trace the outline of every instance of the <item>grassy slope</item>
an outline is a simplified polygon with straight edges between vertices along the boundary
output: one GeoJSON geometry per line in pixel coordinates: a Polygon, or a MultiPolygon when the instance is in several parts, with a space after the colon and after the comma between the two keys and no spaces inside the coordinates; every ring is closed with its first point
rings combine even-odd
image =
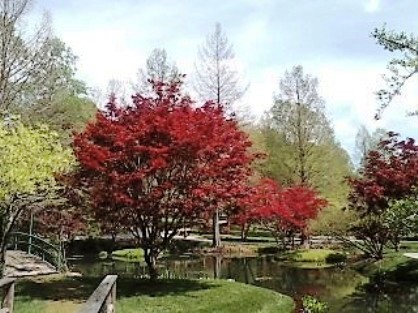
{"type": "Polygon", "coordinates": [[[141,313],[155,313],[159,312],[170,313],[190,312],[207,313],[270,313],[289,313],[293,312],[294,307],[292,299],[269,290],[243,284],[221,280],[217,281],[202,281],[195,282],[179,281],[175,283],[182,285],[189,290],[179,293],[168,292],[172,289],[166,282],[151,287],[157,292],[157,297],[153,293],[136,297],[122,297],[118,304],[120,312],[129,313],[138,312],[138,308],[141,308],[141,313]],[[164,294],[160,294],[162,290],[164,294]]]}
{"type": "MultiPolygon", "coordinates": [[[[216,313],[293,313],[294,305],[292,299],[269,290],[239,283],[222,280],[163,280],[152,284],[146,281],[130,280],[120,280],[117,285],[118,293],[117,312],[122,313],[178,313],[183,312],[216,313]]],[[[61,279],[30,281],[19,281],[16,295],[15,313],[74,313],[80,305],[91,293],[98,284],[97,280],[75,278],[73,279],[61,279]]]]}
{"type": "Polygon", "coordinates": [[[418,282],[418,260],[405,257],[403,253],[412,252],[418,252],[418,243],[404,243],[399,251],[397,252],[391,249],[387,249],[383,259],[378,261],[365,263],[360,262],[357,266],[360,271],[367,276],[371,277],[381,275],[383,275],[390,280],[403,281],[403,280],[408,281],[418,282]]]}

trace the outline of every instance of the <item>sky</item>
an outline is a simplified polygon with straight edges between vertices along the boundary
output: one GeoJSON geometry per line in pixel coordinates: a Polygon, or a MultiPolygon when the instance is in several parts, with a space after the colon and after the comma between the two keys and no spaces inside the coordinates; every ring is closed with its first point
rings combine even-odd
{"type": "Polygon", "coordinates": [[[370,35],[374,28],[385,25],[389,29],[418,34],[418,1],[412,0],[221,0],[37,0],[32,14],[36,15],[46,10],[51,14],[55,34],[68,44],[79,58],[77,75],[91,87],[105,89],[109,80],[116,79],[127,82],[134,79],[139,68],[144,67],[146,58],[154,48],[165,48],[170,59],[176,62],[182,72],[190,75],[193,71],[199,45],[203,43],[207,34],[213,32],[216,22],[220,22],[234,48],[237,64],[250,87],[241,102],[258,118],[271,106],[274,93],[278,91],[279,81],[285,70],[301,64],[305,72],[319,78],[319,92],[326,102],[327,113],[335,130],[336,137],[344,148],[353,156],[356,133],[360,125],[364,125],[372,132],[377,126],[398,132],[405,136],[418,138],[417,117],[406,117],[406,111],[418,106],[418,92],[414,86],[418,80],[412,80],[405,87],[403,94],[385,111],[381,120],[375,122],[374,118],[378,105],[375,93],[383,84],[382,76],[392,55],[378,46],[370,35]]]}

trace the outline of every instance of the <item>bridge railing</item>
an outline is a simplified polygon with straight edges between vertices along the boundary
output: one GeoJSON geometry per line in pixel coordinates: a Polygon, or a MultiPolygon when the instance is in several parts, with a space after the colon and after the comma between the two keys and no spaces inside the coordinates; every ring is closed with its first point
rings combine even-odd
{"type": "Polygon", "coordinates": [[[116,313],[116,285],[117,275],[107,275],[86,302],[82,306],[78,313],[116,313]]]}
{"type": "Polygon", "coordinates": [[[25,233],[21,232],[14,232],[10,234],[11,241],[9,243],[9,247],[15,250],[21,250],[25,251],[29,254],[35,255],[39,257],[44,261],[48,262],[53,266],[59,271],[66,269],[66,263],[65,252],[60,245],[54,245],[47,241],[39,237],[25,233]]]}
{"type": "Polygon", "coordinates": [[[15,283],[15,279],[13,278],[2,278],[4,279],[0,279],[0,287],[3,291],[3,297],[0,308],[0,313],[13,313],[14,295],[15,283]]]}

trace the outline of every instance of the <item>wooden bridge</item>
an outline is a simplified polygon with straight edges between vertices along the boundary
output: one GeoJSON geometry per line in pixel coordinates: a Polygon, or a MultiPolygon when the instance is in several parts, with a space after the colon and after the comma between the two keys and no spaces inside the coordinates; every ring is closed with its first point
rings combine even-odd
{"type": "Polygon", "coordinates": [[[44,239],[36,236],[20,232],[11,233],[8,248],[6,255],[6,265],[5,276],[12,277],[33,276],[51,274],[59,272],[67,268],[64,250],[59,245],[55,245],[44,239]]]}

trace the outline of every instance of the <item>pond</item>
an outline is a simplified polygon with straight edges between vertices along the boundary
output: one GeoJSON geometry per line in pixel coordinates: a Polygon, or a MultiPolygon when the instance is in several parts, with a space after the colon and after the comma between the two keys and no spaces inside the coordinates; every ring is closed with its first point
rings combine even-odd
{"type": "MultiPolygon", "coordinates": [[[[329,304],[331,313],[336,312],[342,313],[367,312],[377,313],[396,312],[418,313],[418,286],[411,285],[380,282],[371,282],[353,270],[337,267],[317,269],[302,268],[281,261],[277,261],[274,257],[268,256],[249,258],[222,258],[218,256],[194,257],[185,255],[181,257],[161,260],[159,264],[160,270],[164,277],[181,278],[219,278],[232,279],[241,282],[275,290],[293,297],[297,300],[303,295],[310,294],[318,297],[329,304]]],[[[146,267],[142,264],[107,260],[103,261],[89,258],[71,260],[72,270],[81,272],[85,276],[101,277],[107,274],[113,273],[125,277],[142,277],[146,272],[146,267]]]]}

